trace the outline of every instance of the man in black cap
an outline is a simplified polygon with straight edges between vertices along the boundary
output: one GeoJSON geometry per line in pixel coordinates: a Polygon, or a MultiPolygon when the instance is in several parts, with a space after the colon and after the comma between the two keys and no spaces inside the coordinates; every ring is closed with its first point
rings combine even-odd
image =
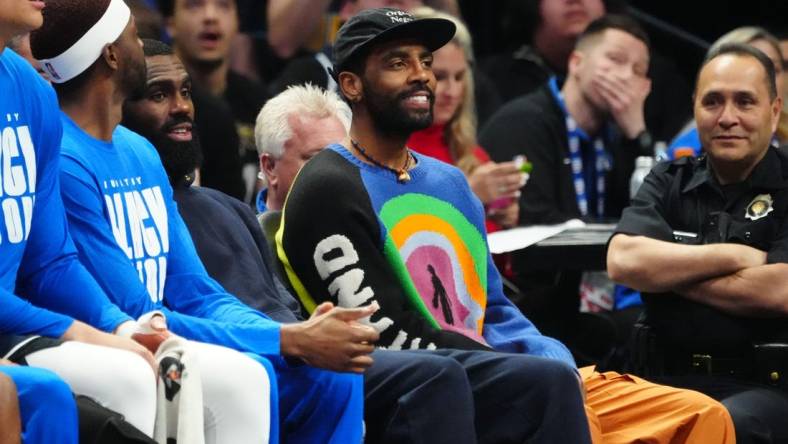
{"type": "MultiPolygon", "coordinates": [[[[453,358],[465,366],[473,385],[473,375],[487,376],[485,383],[506,387],[492,405],[521,420],[522,431],[478,430],[496,436],[495,442],[590,442],[578,375],[589,393],[585,406],[596,442],[668,442],[675,440],[730,443],[732,431],[729,417],[720,404],[698,393],[659,386],[628,375],[595,372],[591,367],[577,371],[571,354],[560,342],[542,335],[506,298],[486,242],[483,211],[459,169],[406,149],[405,143],[411,132],[430,126],[436,81],[431,69],[432,52],[453,38],[454,25],[442,19],[415,20],[405,12],[386,8],[364,11],[347,22],[340,30],[335,47],[335,78],[353,113],[349,137],[341,144],[332,144],[309,161],[297,176],[285,203],[282,227],[277,237],[280,256],[290,283],[309,312],[326,300],[343,307],[360,307],[376,302],[381,308],[366,320],[380,335],[377,345],[393,350],[429,350],[453,358]],[[432,303],[437,291],[441,303],[432,303]]],[[[488,412],[477,400],[477,412],[488,412]]]]}

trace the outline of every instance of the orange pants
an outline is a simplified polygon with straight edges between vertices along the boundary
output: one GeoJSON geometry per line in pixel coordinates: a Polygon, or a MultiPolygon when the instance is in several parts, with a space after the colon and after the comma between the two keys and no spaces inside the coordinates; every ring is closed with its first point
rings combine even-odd
{"type": "Polygon", "coordinates": [[[579,369],[586,391],[585,409],[588,417],[593,442],[606,444],[629,443],[677,443],[724,444],[735,443],[734,427],[729,414],[722,404],[698,392],[655,384],[632,375],[624,375],[614,372],[598,373],[591,367],[579,369]]]}

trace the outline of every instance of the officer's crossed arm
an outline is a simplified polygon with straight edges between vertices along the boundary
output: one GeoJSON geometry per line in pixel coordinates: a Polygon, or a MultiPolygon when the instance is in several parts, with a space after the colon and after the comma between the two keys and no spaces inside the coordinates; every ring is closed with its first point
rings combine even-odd
{"type": "Polygon", "coordinates": [[[782,263],[776,263],[747,268],[724,276],[709,279],[676,289],[678,293],[694,301],[710,305],[722,311],[736,315],[772,317],[788,314],[788,264],[782,263]]]}
{"type": "Polygon", "coordinates": [[[758,268],[766,264],[766,253],[748,246],[728,243],[701,245],[683,245],[642,236],[636,236],[619,233],[612,238],[608,247],[607,270],[612,280],[640,291],[657,293],[662,292],[689,290],[694,285],[706,284],[715,279],[732,278],[747,269],[758,268]]]}
{"type": "Polygon", "coordinates": [[[691,300],[708,305],[732,314],[751,316],[775,316],[788,314],[788,264],[783,263],[767,264],[765,252],[743,245],[727,243],[700,245],[683,245],[652,239],[647,237],[618,234],[611,240],[607,257],[608,272],[613,280],[641,291],[650,292],[675,292],[691,300]]]}

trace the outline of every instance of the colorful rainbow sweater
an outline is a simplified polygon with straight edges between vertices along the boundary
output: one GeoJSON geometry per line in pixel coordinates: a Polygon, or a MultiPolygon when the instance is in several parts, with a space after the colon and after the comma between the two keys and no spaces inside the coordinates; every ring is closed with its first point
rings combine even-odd
{"type": "Polygon", "coordinates": [[[409,182],[399,183],[392,172],[362,162],[341,145],[332,145],[308,162],[297,177],[287,199],[281,225],[276,237],[279,255],[291,285],[309,312],[325,300],[344,307],[364,306],[375,301],[382,307],[366,321],[380,332],[379,346],[391,349],[492,349],[559,359],[574,365],[571,355],[561,342],[542,335],[503,294],[500,277],[493,263],[487,246],[482,206],[471,191],[463,174],[455,167],[413,152],[417,161],[409,182]]]}

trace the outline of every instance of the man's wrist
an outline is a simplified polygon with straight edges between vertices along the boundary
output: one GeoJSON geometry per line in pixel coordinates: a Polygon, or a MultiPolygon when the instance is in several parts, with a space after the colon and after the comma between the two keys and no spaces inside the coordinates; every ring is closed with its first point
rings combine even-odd
{"type": "Polygon", "coordinates": [[[301,328],[300,323],[294,323],[292,324],[282,324],[280,327],[280,355],[288,357],[301,357],[301,349],[299,341],[301,328]]]}

